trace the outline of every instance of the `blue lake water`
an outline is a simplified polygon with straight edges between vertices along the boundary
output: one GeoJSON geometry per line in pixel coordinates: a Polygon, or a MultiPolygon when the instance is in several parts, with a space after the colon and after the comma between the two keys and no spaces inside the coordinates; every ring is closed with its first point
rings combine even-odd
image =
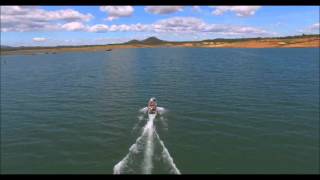
{"type": "MultiPolygon", "coordinates": [[[[212,174],[249,173],[319,173],[319,48],[271,49],[217,49],[195,48],[156,48],[152,49],[127,49],[104,52],[76,52],[36,55],[19,55],[1,56],[1,173],[91,173],[112,174],[114,166],[128,154],[131,146],[141,134],[148,121],[138,110],[145,107],[150,97],[156,97],[160,106],[166,108],[166,113],[155,119],[154,123],[157,133],[168,151],[174,163],[181,174],[208,173],[212,174]]],[[[154,142],[153,166],[152,173],[170,173],[160,151],[162,146],[159,142],[154,142]]],[[[143,165],[142,156],[131,159],[132,170],[126,173],[142,173],[143,165]]]]}

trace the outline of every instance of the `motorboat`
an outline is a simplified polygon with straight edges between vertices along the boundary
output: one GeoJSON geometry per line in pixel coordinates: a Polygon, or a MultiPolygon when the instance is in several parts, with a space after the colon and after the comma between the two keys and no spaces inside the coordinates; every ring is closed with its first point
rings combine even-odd
{"type": "Polygon", "coordinates": [[[148,103],[148,107],[147,105],[148,109],[148,114],[155,114],[156,116],[157,112],[157,103],[156,98],[152,97],[152,99],[151,97],[148,103]]]}

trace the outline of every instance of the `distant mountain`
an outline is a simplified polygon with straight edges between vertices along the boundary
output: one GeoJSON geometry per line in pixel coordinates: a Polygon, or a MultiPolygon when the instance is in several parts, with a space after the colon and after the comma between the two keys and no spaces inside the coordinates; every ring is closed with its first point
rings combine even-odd
{"type": "Polygon", "coordinates": [[[161,40],[156,37],[150,37],[140,41],[138,40],[133,40],[129,41],[126,43],[124,44],[141,44],[154,45],[166,43],[168,41],[165,41],[161,40]]]}
{"type": "Polygon", "coordinates": [[[131,40],[127,42],[125,43],[127,44],[135,44],[142,43],[140,41],[133,39],[135,40],[131,40]]]}
{"type": "Polygon", "coordinates": [[[4,45],[0,45],[0,48],[2,49],[6,49],[15,48],[13,47],[4,45]]]}
{"type": "Polygon", "coordinates": [[[141,41],[143,44],[159,44],[167,42],[162,40],[161,40],[155,37],[150,37],[146,39],[141,41]]]}

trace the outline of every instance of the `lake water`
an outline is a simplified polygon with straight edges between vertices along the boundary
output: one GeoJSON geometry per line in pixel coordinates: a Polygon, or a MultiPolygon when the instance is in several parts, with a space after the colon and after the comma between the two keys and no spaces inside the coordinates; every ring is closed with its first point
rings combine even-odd
{"type": "Polygon", "coordinates": [[[122,162],[122,173],[174,173],[173,164],[181,174],[200,173],[221,174],[240,173],[319,173],[319,48],[293,49],[230,49],[156,48],[154,49],[126,49],[107,52],[73,52],[53,54],[1,56],[1,173],[89,173],[112,174],[117,163],[122,162]],[[150,140],[142,134],[145,126],[150,120],[138,110],[146,106],[148,99],[153,96],[157,98],[159,106],[164,107],[166,112],[154,119],[154,130],[150,140]],[[130,146],[138,144],[137,149],[129,151],[130,146]]]}

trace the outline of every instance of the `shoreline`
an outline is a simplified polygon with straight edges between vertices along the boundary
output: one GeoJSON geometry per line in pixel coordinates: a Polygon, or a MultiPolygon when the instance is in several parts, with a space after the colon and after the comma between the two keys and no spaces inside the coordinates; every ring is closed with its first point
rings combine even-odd
{"type": "Polygon", "coordinates": [[[125,44],[103,45],[82,46],[66,47],[33,47],[12,49],[8,50],[4,49],[1,49],[1,56],[8,55],[26,55],[49,54],[54,54],[64,52],[88,52],[103,51],[107,52],[112,53],[113,50],[125,49],[146,48],[252,48],[256,49],[269,48],[320,48],[320,37],[299,37],[301,38],[279,39],[273,39],[269,38],[257,40],[251,40],[229,41],[206,41],[184,42],[167,42],[159,44],[125,44]]]}

